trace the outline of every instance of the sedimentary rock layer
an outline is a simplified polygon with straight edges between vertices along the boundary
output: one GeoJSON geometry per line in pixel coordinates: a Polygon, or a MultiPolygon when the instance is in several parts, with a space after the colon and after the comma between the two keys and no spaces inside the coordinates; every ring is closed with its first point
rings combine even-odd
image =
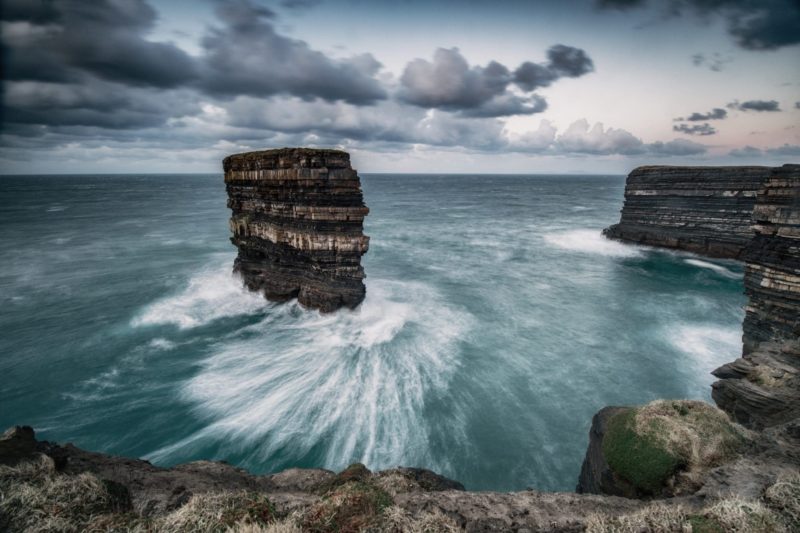
{"type": "Polygon", "coordinates": [[[770,167],[703,167],[643,166],[633,170],[626,180],[625,197],[620,222],[607,228],[603,233],[610,238],[642,244],[685,250],[713,257],[728,258],[739,258],[744,248],[754,235],[750,221],[757,193],[770,173],[770,167]]]}
{"type": "Polygon", "coordinates": [[[358,173],[351,168],[349,154],[343,151],[296,148],[285,148],[232,155],[224,159],[225,181],[232,215],[230,221],[233,242],[239,250],[233,269],[240,272],[248,289],[261,292],[272,301],[285,301],[296,297],[302,305],[328,312],[344,307],[355,308],[365,297],[364,272],[359,260],[368,248],[369,238],[363,234],[363,221],[369,210],[364,204],[358,173]]]}
{"type": "Polygon", "coordinates": [[[712,395],[717,404],[742,423],[754,427],[768,427],[800,416],[800,165],[786,165],[775,169],[759,193],[753,213],[755,235],[742,254],[746,267],[744,281],[748,301],[743,329],[743,357],[714,371],[715,375],[722,379],[713,385],[712,395]]]}

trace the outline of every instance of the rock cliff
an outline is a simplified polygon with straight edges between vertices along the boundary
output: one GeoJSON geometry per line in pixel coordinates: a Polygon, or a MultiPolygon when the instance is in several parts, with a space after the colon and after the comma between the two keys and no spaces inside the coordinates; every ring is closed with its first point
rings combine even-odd
{"type": "Polygon", "coordinates": [[[719,258],[739,258],[754,234],[751,225],[751,217],[757,192],[769,175],[770,167],[704,167],[645,166],[634,169],[627,177],[624,202],[619,223],[611,226],[602,232],[609,238],[641,244],[679,249],[719,258]]]}
{"type": "Polygon", "coordinates": [[[342,151],[299,148],[284,148],[232,155],[225,158],[223,164],[229,206],[232,211],[230,222],[232,241],[239,250],[233,269],[240,273],[249,289],[262,292],[268,300],[285,301],[296,297],[301,305],[329,312],[343,307],[356,308],[365,297],[364,272],[359,259],[367,251],[369,239],[363,233],[363,221],[369,210],[364,204],[358,173],[351,168],[349,154],[342,151]]]}
{"type": "Polygon", "coordinates": [[[713,384],[712,395],[717,404],[740,422],[748,426],[760,428],[782,423],[800,416],[800,165],[785,165],[774,170],[759,192],[753,214],[755,236],[744,250],[742,257],[746,264],[744,283],[748,301],[743,327],[743,357],[714,371],[714,375],[722,379],[713,384]]]}

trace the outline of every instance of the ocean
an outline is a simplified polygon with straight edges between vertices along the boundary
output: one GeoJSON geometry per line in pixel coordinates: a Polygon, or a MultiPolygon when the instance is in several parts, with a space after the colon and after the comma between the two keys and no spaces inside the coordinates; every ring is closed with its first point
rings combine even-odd
{"type": "Polygon", "coordinates": [[[624,176],[400,175],[362,174],[365,201],[372,211],[364,224],[371,248],[363,260],[368,294],[360,309],[325,315],[300,308],[296,303],[274,304],[244,290],[231,272],[235,251],[230,242],[222,174],[202,175],[79,175],[0,177],[0,426],[33,425],[39,438],[72,443],[89,450],[141,457],[161,466],[200,459],[223,460],[261,474],[298,466],[339,469],[358,461],[375,470],[399,465],[425,467],[462,482],[471,490],[574,490],[586,446],[592,415],[605,405],[639,404],[658,398],[710,399],[711,370],[740,355],[744,298],[741,264],[620,244],[601,237],[601,228],[618,221],[624,187],[624,176]]]}

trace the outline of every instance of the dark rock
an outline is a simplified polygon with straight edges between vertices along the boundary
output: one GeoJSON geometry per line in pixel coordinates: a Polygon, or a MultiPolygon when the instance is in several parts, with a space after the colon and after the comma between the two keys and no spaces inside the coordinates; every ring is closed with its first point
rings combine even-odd
{"type": "Polygon", "coordinates": [[[359,259],[367,251],[369,238],[363,234],[363,219],[370,212],[364,204],[358,173],[350,166],[349,154],[343,151],[296,148],[286,148],[232,155],[224,159],[225,181],[232,215],[230,223],[233,234],[232,241],[239,250],[233,269],[242,275],[245,285],[251,290],[261,292],[272,301],[286,301],[296,297],[301,305],[329,312],[343,307],[356,308],[365,297],[364,272],[359,259]]]}
{"type": "Polygon", "coordinates": [[[615,473],[607,463],[603,451],[603,439],[608,429],[609,420],[618,413],[629,411],[629,407],[620,407],[610,406],[602,409],[594,415],[591,426],[589,444],[582,466],[576,492],[581,493],[604,494],[634,498],[640,495],[632,484],[615,473]]]}
{"type": "Polygon", "coordinates": [[[736,420],[744,425],[758,429],[788,422],[800,416],[800,165],[785,165],[774,170],[760,191],[753,211],[754,237],[741,254],[746,264],[744,283],[748,301],[743,328],[743,357],[714,371],[714,375],[722,379],[712,384],[712,396],[716,403],[736,420]]]}
{"type": "Polygon", "coordinates": [[[15,426],[5,431],[0,438],[0,464],[10,465],[14,465],[22,461],[29,460],[38,454],[36,447],[37,442],[35,438],[34,430],[29,426],[15,426]]]}
{"type": "Polygon", "coordinates": [[[602,232],[609,238],[641,244],[689,251],[712,257],[727,258],[739,258],[754,234],[750,223],[757,192],[770,174],[770,167],[703,167],[643,166],[635,169],[627,176],[624,205],[619,223],[611,226],[602,232]]]}
{"type": "Polygon", "coordinates": [[[418,484],[421,489],[425,491],[433,491],[456,490],[462,491],[466,488],[460,483],[435,473],[427,469],[401,467],[384,472],[396,473],[418,484]]]}

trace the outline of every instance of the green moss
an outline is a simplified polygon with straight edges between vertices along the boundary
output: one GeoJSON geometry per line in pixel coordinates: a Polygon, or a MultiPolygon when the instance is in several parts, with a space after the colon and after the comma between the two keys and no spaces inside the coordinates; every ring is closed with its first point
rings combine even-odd
{"type": "Polygon", "coordinates": [[[637,434],[634,429],[636,410],[632,409],[615,415],[609,420],[607,432],[603,440],[603,454],[608,464],[614,472],[634,485],[637,489],[650,494],[658,493],[668,478],[684,465],[682,460],[662,447],[657,439],[650,436],[642,436],[637,434]]]}
{"type": "Polygon", "coordinates": [[[691,533],[726,533],[726,529],[718,522],[715,519],[699,515],[690,515],[687,520],[691,526],[691,533]]]}

